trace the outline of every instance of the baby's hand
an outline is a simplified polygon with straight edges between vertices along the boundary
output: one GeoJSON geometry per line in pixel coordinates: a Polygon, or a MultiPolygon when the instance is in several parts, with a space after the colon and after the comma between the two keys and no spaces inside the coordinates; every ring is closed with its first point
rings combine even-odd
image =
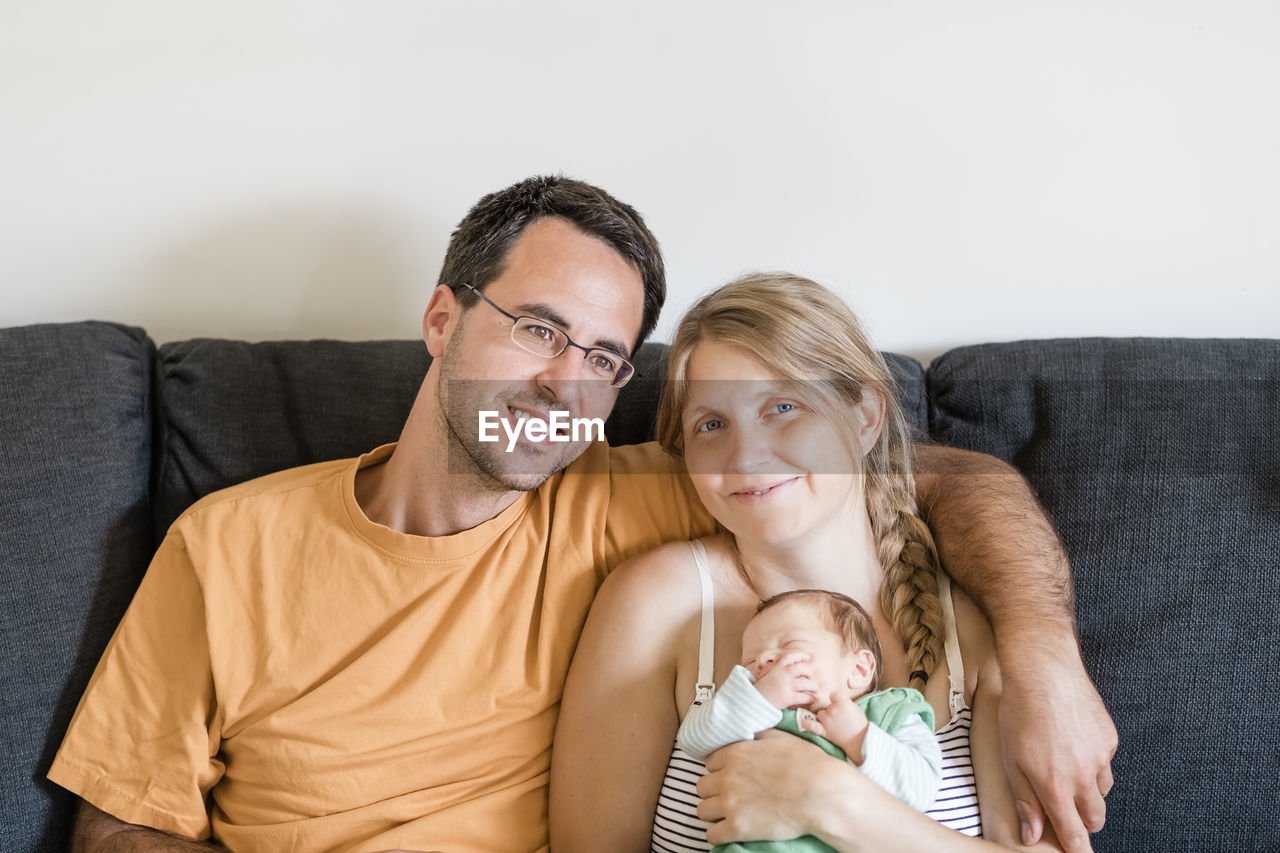
{"type": "Polygon", "coordinates": [[[865,713],[855,702],[852,696],[837,697],[827,706],[815,712],[816,720],[805,718],[800,721],[801,727],[825,738],[843,749],[854,762],[860,764],[862,757],[862,743],[869,724],[865,713]]]}
{"type": "Polygon", "coordinates": [[[809,704],[814,700],[816,688],[813,681],[809,655],[801,652],[789,652],[784,654],[770,667],[758,676],[755,687],[773,706],[781,710],[809,704]]]}

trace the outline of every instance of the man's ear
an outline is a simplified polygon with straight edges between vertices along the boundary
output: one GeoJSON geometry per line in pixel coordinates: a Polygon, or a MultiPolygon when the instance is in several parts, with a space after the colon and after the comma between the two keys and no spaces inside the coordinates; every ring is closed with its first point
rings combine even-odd
{"type": "Polygon", "coordinates": [[[864,648],[852,654],[853,664],[849,672],[846,686],[851,690],[859,694],[871,690],[877,682],[876,664],[875,657],[872,651],[864,648]]]}
{"type": "Polygon", "coordinates": [[[433,292],[423,317],[423,339],[432,358],[437,358],[444,354],[449,340],[461,317],[462,309],[451,289],[444,285],[438,285],[433,292]]]}
{"type": "Polygon", "coordinates": [[[863,389],[861,400],[854,407],[858,425],[857,436],[862,456],[867,455],[875,445],[883,429],[886,404],[883,392],[874,388],[863,389]]]}

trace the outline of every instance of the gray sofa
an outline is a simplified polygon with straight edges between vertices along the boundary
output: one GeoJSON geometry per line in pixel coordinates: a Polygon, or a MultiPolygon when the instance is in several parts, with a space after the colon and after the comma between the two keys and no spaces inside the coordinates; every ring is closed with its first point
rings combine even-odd
{"type": "MultiPolygon", "coordinates": [[[[940,442],[994,453],[1018,466],[1036,487],[1073,560],[1083,656],[1116,720],[1121,736],[1107,826],[1094,840],[1099,851],[1280,851],[1280,749],[1276,729],[1280,666],[1280,340],[1088,339],[970,346],[944,354],[926,373],[912,360],[894,357],[906,406],[917,427],[940,442]]],[[[87,678],[167,525],[194,499],[214,489],[283,467],[358,453],[396,437],[428,362],[422,344],[413,341],[248,343],[201,339],[155,347],[142,329],[93,322],[0,329],[0,612],[0,851],[63,850],[72,798],[42,779],[87,678]]],[[[613,442],[643,441],[650,433],[659,384],[639,379],[627,387],[607,431],[613,442]]],[[[647,346],[641,369],[660,363],[663,348],[647,346]]]]}

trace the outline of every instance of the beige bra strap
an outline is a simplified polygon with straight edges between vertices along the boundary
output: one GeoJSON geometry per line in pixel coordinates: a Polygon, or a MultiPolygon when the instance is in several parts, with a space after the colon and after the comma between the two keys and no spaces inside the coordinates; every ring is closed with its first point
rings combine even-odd
{"type": "Polygon", "coordinates": [[[695,702],[709,698],[714,692],[714,639],[715,635],[714,616],[714,589],[707,556],[701,541],[693,540],[690,545],[699,574],[701,587],[702,609],[699,649],[698,679],[696,686],[695,702]]]}
{"type": "Polygon", "coordinates": [[[939,597],[942,609],[945,632],[945,652],[949,673],[949,705],[953,717],[964,705],[964,689],[965,683],[962,657],[959,649],[950,579],[946,572],[939,569],[937,576],[939,597]]]}

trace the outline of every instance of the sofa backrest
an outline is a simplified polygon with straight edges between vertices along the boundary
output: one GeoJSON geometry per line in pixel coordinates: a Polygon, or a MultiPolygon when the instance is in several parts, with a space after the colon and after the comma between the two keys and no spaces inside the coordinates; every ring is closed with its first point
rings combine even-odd
{"type": "MultiPolygon", "coordinates": [[[[0,746],[0,849],[19,851],[65,850],[74,798],[43,778],[82,690],[168,524],[194,500],[218,488],[294,465],[354,455],[396,438],[429,363],[421,341],[247,343],[227,340],[187,340],[156,349],[141,329],[91,322],[0,329],[0,477],[0,572],[0,746]]],[[[667,347],[651,343],[636,356],[640,374],[623,391],[605,430],[613,444],[632,443],[652,437],[667,347]]],[[[924,373],[914,359],[887,355],[899,383],[899,399],[914,428],[923,433],[928,420],[924,373]]]]}
{"type": "Polygon", "coordinates": [[[357,455],[397,437],[429,362],[424,346],[405,341],[362,342],[304,341],[253,343],[199,338],[165,345],[159,348],[157,409],[159,450],[155,500],[156,545],[174,519],[192,502],[215,490],[287,467],[357,455]]]}
{"type": "MultiPolygon", "coordinates": [[[[199,338],[161,346],[158,361],[159,465],[155,501],[156,543],[179,514],[199,497],[221,488],[288,467],[359,455],[381,444],[397,440],[431,360],[422,341],[341,342],[325,340],[254,343],[199,338]]],[[[641,375],[625,386],[605,430],[614,444],[634,443],[651,437],[660,385],[657,375],[665,347],[647,343],[635,359],[641,375]]]]}
{"type": "Polygon", "coordinates": [[[1105,829],[1094,838],[1097,850],[1274,850],[1280,841],[1280,759],[1276,746],[1276,703],[1280,686],[1280,341],[1132,339],[1030,341],[951,350],[930,366],[931,432],[942,443],[984,451],[1011,461],[1029,478],[1065,543],[1074,572],[1078,622],[1084,659],[1116,721],[1120,737],[1105,829]]]}
{"type": "MultiPolygon", "coordinates": [[[[992,453],[1013,462],[1027,475],[1063,536],[1074,571],[1083,657],[1118,723],[1121,739],[1106,828],[1095,839],[1096,850],[1266,850],[1280,837],[1280,758],[1274,746],[1272,702],[1280,690],[1280,341],[1096,340],[1002,343],[954,350],[933,363],[926,383],[918,363],[890,355],[909,419],[942,442],[992,453]]],[[[353,455],[396,437],[429,361],[418,341],[249,343],[201,340],[154,348],[142,330],[99,322],[0,329],[0,573],[0,815],[0,850],[62,850],[73,799],[43,777],[82,689],[168,523],[188,504],[213,489],[291,465],[353,455]]],[[[607,431],[616,444],[651,436],[665,347],[650,345],[639,356],[642,375],[625,389],[607,431]]]]}
{"type": "Polygon", "coordinates": [[[154,347],[141,329],[93,322],[0,329],[0,688],[0,851],[64,851],[73,798],[43,777],[90,674],[143,574],[151,553],[150,492],[154,347]]]}
{"type": "MultiPolygon", "coordinates": [[[[298,465],[354,456],[397,438],[431,360],[421,341],[295,341],[256,343],[199,338],[165,345],[158,350],[158,428],[160,450],[155,498],[156,533],[159,538],[186,507],[209,492],[271,472],[298,465]]],[[[636,355],[637,376],[623,388],[606,428],[606,437],[614,446],[651,440],[665,369],[666,344],[648,343],[636,355]]],[[[899,385],[899,398],[913,426],[923,431],[927,420],[923,372],[918,362],[900,355],[887,355],[899,385]]]]}

